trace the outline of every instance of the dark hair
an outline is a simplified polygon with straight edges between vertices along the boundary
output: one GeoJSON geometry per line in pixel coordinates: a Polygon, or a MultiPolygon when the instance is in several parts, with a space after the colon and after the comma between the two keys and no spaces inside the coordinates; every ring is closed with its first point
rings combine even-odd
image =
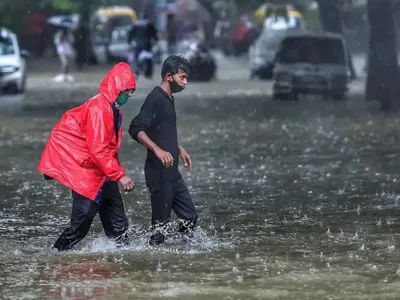
{"type": "Polygon", "coordinates": [[[188,74],[190,74],[191,68],[190,64],[189,63],[183,56],[179,55],[172,55],[168,57],[167,57],[164,62],[162,67],[161,74],[162,77],[169,73],[173,75],[179,72],[179,71],[183,71],[187,73],[188,74]]]}

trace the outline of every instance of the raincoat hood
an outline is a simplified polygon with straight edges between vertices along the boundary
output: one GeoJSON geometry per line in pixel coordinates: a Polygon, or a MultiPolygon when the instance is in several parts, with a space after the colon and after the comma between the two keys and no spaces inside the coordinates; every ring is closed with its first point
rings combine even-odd
{"type": "Polygon", "coordinates": [[[129,89],[136,89],[136,80],[131,68],[127,63],[121,62],[114,66],[102,80],[100,86],[100,92],[110,103],[114,103],[117,99],[118,95],[123,91],[129,89]]]}

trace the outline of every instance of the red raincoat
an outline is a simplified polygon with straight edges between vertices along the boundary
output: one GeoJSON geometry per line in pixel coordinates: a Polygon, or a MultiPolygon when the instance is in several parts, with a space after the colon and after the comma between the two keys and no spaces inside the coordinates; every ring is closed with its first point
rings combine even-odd
{"type": "Polygon", "coordinates": [[[135,78],[128,64],[124,63],[119,63],[111,69],[102,81],[100,87],[100,93],[90,99],[80,106],[65,112],[53,129],[44,150],[38,166],[39,172],[52,178],[76,192],[93,201],[107,178],[115,182],[125,175],[125,170],[121,167],[118,156],[118,152],[122,139],[122,128],[119,129],[118,142],[116,137],[114,115],[112,105],[116,100],[120,92],[129,89],[136,89],[136,83],[135,78]]]}

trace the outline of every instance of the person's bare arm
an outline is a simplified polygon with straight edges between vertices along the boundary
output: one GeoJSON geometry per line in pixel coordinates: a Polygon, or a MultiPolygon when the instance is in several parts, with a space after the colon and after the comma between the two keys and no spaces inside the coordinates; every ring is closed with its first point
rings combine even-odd
{"type": "Polygon", "coordinates": [[[192,160],[190,156],[183,146],[179,146],[179,153],[181,158],[184,163],[185,168],[189,171],[192,169],[192,160]]]}

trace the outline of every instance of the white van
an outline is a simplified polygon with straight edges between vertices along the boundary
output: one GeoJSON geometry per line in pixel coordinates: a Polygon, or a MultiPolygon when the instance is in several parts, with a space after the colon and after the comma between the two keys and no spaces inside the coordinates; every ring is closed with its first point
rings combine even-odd
{"type": "Polygon", "coordinates": [[[342,99],[347,98],[349,78],[349,68],[346,42],[341,35],[327,33],[313,34],[302,32],[297,32],[286,36],[282,41],[278,53],[274,70],[273,85],[273,94],[275,99],[288,99],[292,98],[296,101],[298,94],[320,94],[326,97],[331,97],[335,99],[342,99]]]}
{"type": "Polygon", "coordinates": [[[26,58],[28,56],[28,52],[20,48],[16,34],[6,28],[1,27],[0,30],[0,89],[13,93],[23,93],[25,90],[27,77],[26,58]]]}

